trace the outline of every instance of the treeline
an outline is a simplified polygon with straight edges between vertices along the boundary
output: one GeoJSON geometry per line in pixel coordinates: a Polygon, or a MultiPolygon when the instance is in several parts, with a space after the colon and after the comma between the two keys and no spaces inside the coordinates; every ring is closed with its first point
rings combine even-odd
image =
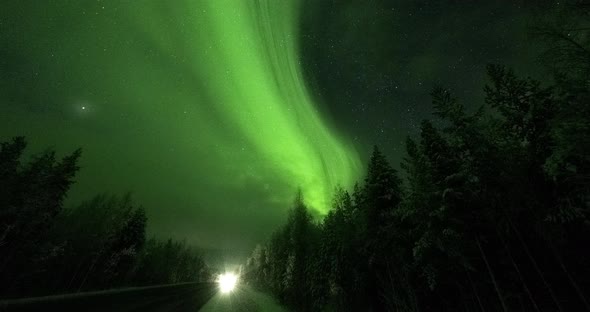
{"type": "Polygon", "coordinates": [[[489,83],[485,87],[485,105],[470,113],[445,88],[436,88],[432,93],[435,119],[422,121],[419,138],[407,138],[402,174],[396,172],[377,148],[372,153],[364,180],[351,191],[337,190],[331,212],[320,222],[313,221],[299,194],[286,224],[273,235],[269,242],[256,248],[245,267],[245,277],[249,282],[273,293],[283,302],[299,311],[590,311],[590,35],[590,6],[581,3],[563,24],[544,24],[534,33],[549,41],[545,59],[555,76],[554,85],[545,87],[536,80],[519,78],[512,71],[497,65],[488,66],[489,83]],[[571,25],[578,17],[587,24],[571,25]]]}
{"type": "Polygon", "coordinates": [[[165,284],[209,279],[209,271],[198,251],[182,242],[172,241],[146,240],[146,227],[147,219],[144,209],[133,202],[129,195],[121,196],[100,195],[75,207],[64,209],[63,202],[79,168],[77,164],[81,154],[80,149],[62,159],[57,159],[54,151],[48,151],[33,157],[29,163],[22,163],[22,155],[26,147],[24,138],[18,137],[0,144],[0,293],[2,297],[16,297],[75,292],[129,286],[165,284]]]}

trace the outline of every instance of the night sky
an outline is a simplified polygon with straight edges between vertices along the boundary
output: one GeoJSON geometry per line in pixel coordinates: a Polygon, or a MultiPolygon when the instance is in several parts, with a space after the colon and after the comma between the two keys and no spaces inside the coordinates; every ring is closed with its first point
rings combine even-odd
{"type": "Polygon", "coordinates": [[[150,233],[156,236],[182,238],[203,248],[231,250],[235,253],[246,253],[284,221],[297,188],[301,188],[311,210],[319,217],[328,211],[332,190],[338,185],[349,188],[363,176],[363,165],[373,144],[379,145],[396,167],[403,156],[405,136],[416,135],[421,120],[430,116],[429,91],[438,84],[451,89],[470,109],[482,104],[486,63],[501,63],[515,68],[519,74],[537,76],[535,47],[527,37],[527,27],[534,8],[519,1],[326,1],[217,0],[137,1],[30,1],[3,1],[0,5],[0,141],[20,134],[27,137],[32,154],[53,146],[62,156],[80,146],[83,150],[80,173],[67,201],[69,206],[103,192],[122,194],[130,190],[148,212],[150,233]]]}

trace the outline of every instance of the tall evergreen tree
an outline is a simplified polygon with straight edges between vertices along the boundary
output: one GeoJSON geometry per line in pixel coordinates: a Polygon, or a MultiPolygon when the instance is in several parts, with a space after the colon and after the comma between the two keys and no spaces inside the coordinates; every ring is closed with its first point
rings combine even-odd
{"type": "Polygon", "coordinates": [[[78,150],[60,160],[56,159],[56,153],[50,150],[36,156],[27,164],[22,164],[20,159],[26,146],[24,138],[18,137],[9,142],[5,142],[0,145],[0,194],[0,252],[3,256],[0,260],[0,273],[2,290],[9,293],[13,292],[17,293],[22,289],[30,288],[32,281],[30,275],[35,272],[25,269],[39,260],[42,242],[37,239],[45,235],[57,215],[61,212],[65,196],[79,168],[77,163],[82,151],[78,150]]]}

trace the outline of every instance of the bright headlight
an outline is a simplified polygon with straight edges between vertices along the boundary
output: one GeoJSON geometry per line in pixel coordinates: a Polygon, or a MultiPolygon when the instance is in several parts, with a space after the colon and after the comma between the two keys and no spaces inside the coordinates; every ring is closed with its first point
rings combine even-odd
{"type": "Polygon", "coordinates": [[[232,273],[226,273],[224,274],[220,274],[218,277],[218,284],[221,292],[224,293],[229,293],[236,287],[238,276],[232,273]]]}

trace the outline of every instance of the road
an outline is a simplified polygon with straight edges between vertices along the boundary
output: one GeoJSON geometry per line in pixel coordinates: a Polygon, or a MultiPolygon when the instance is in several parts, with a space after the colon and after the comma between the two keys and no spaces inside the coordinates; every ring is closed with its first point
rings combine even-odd
{"type": "Polygon", "coordinates": [[[246,285],[239,285],[232,293],[226,294],[219,292],[210,300],[207,303],[200,311],[203,312],[278,312],[287,311],[279,305],[277,303],[273,298],[263,293],[257,291],[246,285]]]}
{"type": "Polygon", "coordinates": [[[231,294],[224,294],[218,291],[217,283],[187,283],[182,284],[112,290],[104,291],[43,297],[18,299],[16,300],[0,301],[0,312],[7,312],[17,311],[21,312],[30,311],[80,311],[99,312],[106,311],[163,312],[167,311],[182,312],[193,312],[197,311],[214,312],[255,312],[259,311],[278,312],[285,311],[269,296],[256,291],[245,285],[239,285],[231,294]]]}
{"type": "Polygon", "coordinates": [[[4,301],[0,301],[0,311],[5,312],[17,311],[21,312],[30,311],[85,311],[92,312],[115,311],[125,312],[130,311],[153,312],[176,311],[182,312],[187,311],[197,311],[214,296],[217,291],[217,283],[186,283],[182,284],[167,285],[147,287],[131,288],[63,295],[20,299],[4,301]]]}

